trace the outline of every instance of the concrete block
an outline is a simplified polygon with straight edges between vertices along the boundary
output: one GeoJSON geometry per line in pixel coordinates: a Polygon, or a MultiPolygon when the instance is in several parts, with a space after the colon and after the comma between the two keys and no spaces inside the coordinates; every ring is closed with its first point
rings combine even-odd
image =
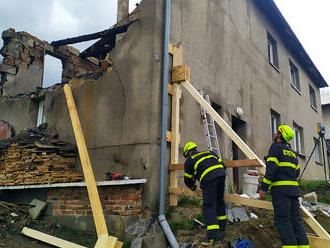
{"type": "Polygon", "coordinates": [[[131,244],[130,248],[142,248],[143,238],[138,238],[134,239],[131,243],[131,244]]]}
{"type": "Polygon", "coordinates": [[[303,196],[304,200],[312,204],[315,204],[316,206],[317,202],[317,196],[316,192],[313,192],[306,194],[303,196]]]}
{"type": "Polygon", "coordinates": [[[31,205],[35,205],[36,206],[30,209],[29,210],[29,215],[30,215],[32,219],[37,219],[40,215],[47,205],[47,202],[44,202],[37,199],[33,199],[29,204],[31,205]]]}

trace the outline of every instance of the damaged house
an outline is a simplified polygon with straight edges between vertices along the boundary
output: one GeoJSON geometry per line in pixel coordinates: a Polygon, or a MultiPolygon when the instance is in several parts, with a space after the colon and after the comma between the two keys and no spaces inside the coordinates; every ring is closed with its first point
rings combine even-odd
{"type": "MultiPolygon", "coordinates": [[[[42,41],[28,33],[7,29],[2,34],[4,45],[0,52],[4,58],[0,66],[1,80],[0,115],[4,125],[18,135],[36,133],[41,137],[25,144],[14,139],[2,148],[1,166],[8,166],[7,171],[0,169],[1,173],[13,174],[15,170],[34,163],[36,158],[46,168],[56,165],[63,171],[74,171],[75,177],[64,177],[56,181],[50,180],[60,173],[47,173],[48,180],[38,181],[38,173],[29,181],[3,181],[0,188],[17,200],[39,198],[48,202],[47,214],[60,222],[79,224],[79,228],[88,229],[94,226],[88,224],[92,219],[85,185],[81,182],[80,163],[75,153],[75,140],[63,90],[63,82],[71,84],[95,176],[99,184],[100,196],[106,217],[112,221],[114,216],[121,216],[125,223],[147,210],[155,211],[159,200],[161,132],[162,86],[162,66],[164,30],[164,0],[145,0],[130,14],[124,9],[119,10],[123,18],[109,30],[65,40],[50,42],[42,41]],[[56,57],[62,61],[62,82],[48,88],[42,88],[45,55],[56,57]],[[121,185],[105,180],[105,172],[124,173],[132,179],[121,185]],[[79,51],[69,45],[73,43],[97,38],[101,39],[84,51],[79,51]],[[34,128],[43,123],[48,123],[44,129],[34,128]],[[15,157],[9,165],[7,155],[15,157]]],[[[172,0],[171,12],[170,43],[183,46],[183,62],[191,67],[191,81],[195,88],[207,91],[213,107],[252,149],[260,158],[266,155],[277,126],[283,123],[293,126],[297,137],[292,144],[298,154],[301,167],[305,164],[317,138],[316,127],[322,120],[319,89],[327,84],[272,0],[210,1],[172,0]]],[[[199,105],[183,90],[180,102],[180,149],[188,141],[195,141],[201,149],[207,148],[199,105]]],[[[244,155],[230,139],[218,128],[218,136],[222,157],[226,160],[246,159],[244,155]]],[[[323,178],[322,156],[316,154],[304,176],[305,180],[323,178]]],[[[243,169],[232,169],[229,174],[236,189],[241,189],[243,169]]],[[[171,106],[168,106],[168,124],[171,119],[171,106]]],[[[169,163],[169,148],[166,159],[169,163]]]]}

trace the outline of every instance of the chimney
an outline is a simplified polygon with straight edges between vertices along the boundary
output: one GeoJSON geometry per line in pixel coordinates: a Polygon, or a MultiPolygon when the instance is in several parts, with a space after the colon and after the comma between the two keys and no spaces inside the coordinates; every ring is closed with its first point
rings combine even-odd
{"type": "Polygon", "coordinates": [[[118,22],[124,18],[128,16],[129,12],[129,0],[118,0],[117,15],[117,22],[118,22]]]}

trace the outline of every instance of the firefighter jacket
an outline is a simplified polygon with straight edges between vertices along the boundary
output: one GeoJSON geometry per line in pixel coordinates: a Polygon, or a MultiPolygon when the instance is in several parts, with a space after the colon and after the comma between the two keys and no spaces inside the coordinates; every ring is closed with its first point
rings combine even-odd
{"type": "Polygon", "coordinates": [[[193,189],[195,185],[196,180],[200,181],[201,187],[205,183],[217,177],[226,175],[225,167],[222,163],[221,158],[218,158],[216,154],[212,151],[208,151],[200,152],[196,151],[193,155],[186,159],[184,167],[184,181],[187,187],[193,189]]]}
{"type": "Polygon", "coordinates": [[[262,190],[266,191],[270,189],[272,193],[278,193],[287,195],[292,196],[299,196],[299,191],[297,179],[300,173],[300,166],[299,166],[296,153],[292,150],[290,144],[285,142],[280,142],[272,144],[270,148],[268,153],[266,165],[266,174],[263,179],[261,186],[262,190]]]}

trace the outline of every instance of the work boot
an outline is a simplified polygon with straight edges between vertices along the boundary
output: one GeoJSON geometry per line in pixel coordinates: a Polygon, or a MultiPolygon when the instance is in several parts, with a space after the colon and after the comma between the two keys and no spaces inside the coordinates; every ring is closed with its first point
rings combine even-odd
{"type": "Polygon", "coordinates": [[[202,247],[221,247],[222,243],[223,244],[221,239],[207,239],[209,240],[202,241],[201,244],[202,247]]]}

